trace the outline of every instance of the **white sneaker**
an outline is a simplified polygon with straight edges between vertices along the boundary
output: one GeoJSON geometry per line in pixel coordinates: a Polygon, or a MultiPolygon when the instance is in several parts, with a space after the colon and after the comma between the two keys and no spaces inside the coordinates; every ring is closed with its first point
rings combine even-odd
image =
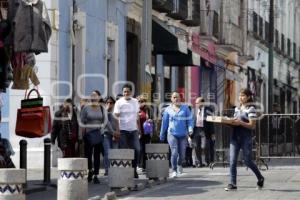
{"type": "Polygon", "coordinates": [[[182,166],[177,166],[177,174],[181,175],[183,173],[183,169],[182,166]]]}
{"type": "Polygon", "coordinates": [[[143,169],[139,167],[137,167],[137,171],[140,172],[142,172],[143,169]]]}
{"type": "Polygon", "coordinates": [[[175,171],[173,171],[171,175],[171,178],[176,178],[177,176],[177,172],[175,171]]]}

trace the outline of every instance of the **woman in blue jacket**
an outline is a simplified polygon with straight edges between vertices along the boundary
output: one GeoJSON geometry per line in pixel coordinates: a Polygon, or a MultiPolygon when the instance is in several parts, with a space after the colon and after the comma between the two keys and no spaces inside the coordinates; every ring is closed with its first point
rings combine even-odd
{"type": "Polygon", "coordinates": [[[171,98],[171,104],[165,110],[163,114],[161,129],[160,134],[160,140],[164,142],[166,135],[171,151],[171,158],[172,172],[171,177],[174,178],[181,174],[182,174],[182,162],[185,158],[185,153],[187,145],[187,140],[188,136],[192,134],[193,128],[193,116],[188,106],[180,104],[180,96],[178,92],[173,92],[171,98]]]}
{"type": "Polygon", "coordinates": [[[235,108],[234,116],[235,120],[230,124],[234,126],[231,136],[230,141],[230,182],[225,189],[226,191],[233,190],[237,190],[237,160],[239,152],[242,148],[243,152],[243,157],[245,165],[253,171],[257,178],[257,185],[260,189],[264,184],[264,178],[256,165],[252,160],[252,143],[253,131],[256,126],[256,120],[257,116],[255,108],[253,105],[252,92],[248,89],[241,89],[239,96],[240,106],[235,108]]]}

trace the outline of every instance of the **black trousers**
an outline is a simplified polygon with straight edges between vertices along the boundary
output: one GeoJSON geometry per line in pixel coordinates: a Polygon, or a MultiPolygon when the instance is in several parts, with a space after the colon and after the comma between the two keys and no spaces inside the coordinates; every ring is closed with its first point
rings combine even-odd
{"type": "Polygon", "coordinates": [[[89,172],[93,172],[94,175],[98,175],[99,174],[100,164],[100,157],[102,146],[102,144],[93,145],[93,146],[89,144],[89,143],[86,138],[84,138],[85,150],[85,156],[88,160],[88,168],[89,172]]]}

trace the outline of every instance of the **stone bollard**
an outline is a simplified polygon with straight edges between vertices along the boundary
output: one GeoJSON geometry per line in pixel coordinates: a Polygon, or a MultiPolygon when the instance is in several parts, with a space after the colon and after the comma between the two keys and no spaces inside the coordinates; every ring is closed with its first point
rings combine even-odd
{"type": "Polygon", "coordinates": [[[25,195],[23,192],[23,184],[25,183],[26,179],[26,174],[25,169],[6,169],[2,168],[4,169],[0,169],[0,199],[3,200],[25,200],[25,195]]]}
{"type": "Polygon", "coordinates": [[[169,163],[168,158],[169,148],[168,144],[146,144],[146,152],[147,156],[146,165],[146,176],[150,179],[167,178],[169,175],[169,163]]]}
{"type": "Polygon", "coordinates": [[[111,189],[116,188],[130,187],[134,187],[134,170],[132,167],[132,161],[134,158],[134,150],[130,149],[110,149],[108,157],[110,161],[110,166],[108,172],[108,184],[111,189]]]}
{"type": "Polygon", "coordinates": [[[60,173],[60,179],[58,180],[57,193],[57,199],[60,200],[84,200],[88,199],[88,189],[87,176],[86,178],[87,172],[87,159],[85,158],[59,158],[58,161],[58,169],[60,173]]]}

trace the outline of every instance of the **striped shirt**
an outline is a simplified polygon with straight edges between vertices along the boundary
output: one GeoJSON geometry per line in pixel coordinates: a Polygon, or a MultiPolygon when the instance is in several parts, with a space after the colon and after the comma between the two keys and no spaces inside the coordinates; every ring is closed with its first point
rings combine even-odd
{"type": "MultiPolygon", "coordinates": [[[[254,119],[257,117],[256,110],[254,106],[250,106],[246,107],[240,107],[242,108],[236,107],[235,109],[234,118],[238,119],[244,122],[249,123],[249,120],[254,119]]],[[[242,126],[236,126],[238,127],[234,127],[234,133],[241,134],[241,133],[250,134],[252,133],[252,130],[242,126]]]]}

